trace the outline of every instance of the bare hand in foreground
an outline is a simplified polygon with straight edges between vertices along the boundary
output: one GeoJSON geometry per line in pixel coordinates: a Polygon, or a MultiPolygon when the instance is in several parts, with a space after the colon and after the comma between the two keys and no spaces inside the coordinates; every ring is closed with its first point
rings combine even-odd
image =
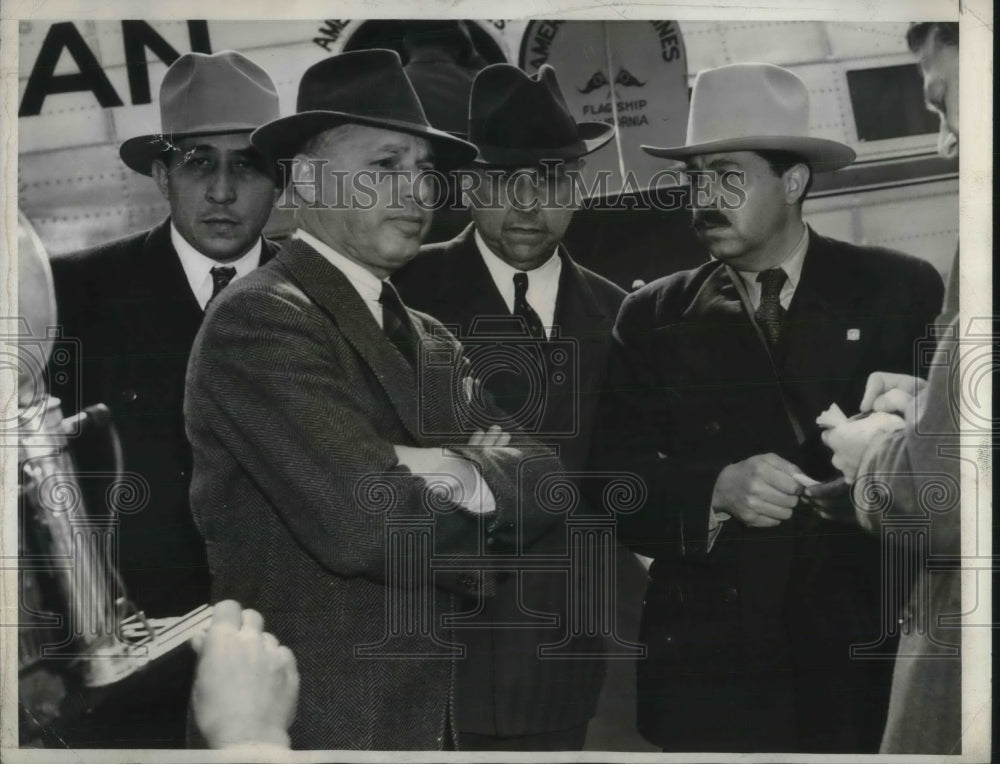
{"type": "Polygon", "coordinates": [[[263,631],[263,618],[257,611],[243,608],[234,600],[225,600],[215,605],[211,624],[207,632],[191,641],[199,657],[192,694],[192,708],[196,724],[211,748],[221,748],[239,744],[260,743],[289,747],[288,729],[294,719],[299,687],[299,677],[294,656],[288,647],[281,646],[273,635],[263,631]]]}

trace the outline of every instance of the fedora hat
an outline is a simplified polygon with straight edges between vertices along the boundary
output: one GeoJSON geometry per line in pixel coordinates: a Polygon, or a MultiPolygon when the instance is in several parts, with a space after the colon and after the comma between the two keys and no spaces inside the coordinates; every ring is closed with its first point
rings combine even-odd
{"type": "Polygon", "coordinates": [[[404,33],[403,45],[409,58],[404,69],[420,100],[430,124],[459,138],[466,138],[468,126],[468,110],[472,84],[477,73],[489,63],[478,53],[465,22],[458,20],[415,21],[404,33]]]}
{"type": "Polygon", "coordinates": [[[274,83],[262,68],[238,52],[227,50],[212,54],[188,53],[181,56],[169,67],[163,79],[159,92],[161,132],[132,138],[124,142],[119,149],[120,158],[128,167],[141,174],[149,176],[153,160],[161,157],[173,140],[190,136],[245,132],[249,133],[261,125],[279,116],[279,99],[274,83]]]}
{"type": "Polygon", "coordinates": [[[433,145],[437,169],[451,169],[471,162],[477,152],[474,146],[431,126],[397,53],[386,49],[371,49],[340,54],[325,59],[308,68],[300,81],[295,114],[273,120],[254,131],[250,140],[259,150],[277,159],[292,158],[308,139],[328,129],[345,124],[356,124],[382,128],[423,137],[433,145]]]}
{"type": "Polygon", "coordinates": [[[614,134],[614,126],[601,122],[576,122],[567,107],[553,68],[546,63],[532,76],[511,64],[495,64],[482,69],[473,82],[469,107],[469,138],[479,149],[478,163],[499,166],[522,166],[538,164],[542,159],[574,159],[593,152],[611,140],[614,134]]]}
{"type": "Polygon", "coordinates": [[[851,164],[856,156],[854,150],[838,141],[809,137],[809,99],[806,84],[792,72],[776,65],[757,63],[741,63],[703,70],[697,76],[693,87],[685,145],[672,147],[641,146],[642,150],[656,157],[683,159],[694,155],[738,151],[771,150],[785,151],[801,156],[817,172],[831,171],[851,164]]]}

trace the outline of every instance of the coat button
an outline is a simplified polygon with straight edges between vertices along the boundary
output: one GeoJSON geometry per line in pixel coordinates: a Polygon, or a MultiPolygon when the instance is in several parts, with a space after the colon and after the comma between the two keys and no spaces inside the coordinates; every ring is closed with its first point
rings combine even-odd
{"type": "Polygon", "coordinates": [[[719,422],[715,420],[711,420],[706,424],[704,428],[706,432],[713,435],[719,433],[721,429],[721,426],[719,422]]]}
{"type": "Polygon", "coordinates": [[[121,396],[122,400],[126,402],[135,402],[138,398],[138,393],[133,389],[129,388],[122,391],[121,396]]]}
{"type": "Polygon", "coordinates": [[[738,587],[728,587],[725,591],[723,599],[726,602],[732,602],[737,600],[739,595],[738,587]]]}

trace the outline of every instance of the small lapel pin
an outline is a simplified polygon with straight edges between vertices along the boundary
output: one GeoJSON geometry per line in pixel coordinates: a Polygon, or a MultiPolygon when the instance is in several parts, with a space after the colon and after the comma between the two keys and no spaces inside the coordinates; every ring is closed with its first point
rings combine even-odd
{"type": "Polygon", "coordinates": [[[846,337],[847,341],[859,341],[861,337],[860,329],[856,328],[851,328],[847,330],[846,337]]]}

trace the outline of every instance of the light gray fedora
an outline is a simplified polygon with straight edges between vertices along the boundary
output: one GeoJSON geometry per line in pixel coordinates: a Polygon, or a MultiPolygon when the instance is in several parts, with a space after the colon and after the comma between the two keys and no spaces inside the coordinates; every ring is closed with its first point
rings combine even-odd
{"type": "Polygon", "coordinates": [[[851,164],[857,156],[852,148],[837,141],[812,137],[809,133],[809,99],[807,87],[797,75],[783,67],[760,63],[741,63],[703,70],[698,74],[693,87],[685,145],[670,147],[640,146],[646,153],[659,157],[680,159],[703,154],[761,150],[784,151],[799,155],[817,172],[833,171],[851,164]]]}

